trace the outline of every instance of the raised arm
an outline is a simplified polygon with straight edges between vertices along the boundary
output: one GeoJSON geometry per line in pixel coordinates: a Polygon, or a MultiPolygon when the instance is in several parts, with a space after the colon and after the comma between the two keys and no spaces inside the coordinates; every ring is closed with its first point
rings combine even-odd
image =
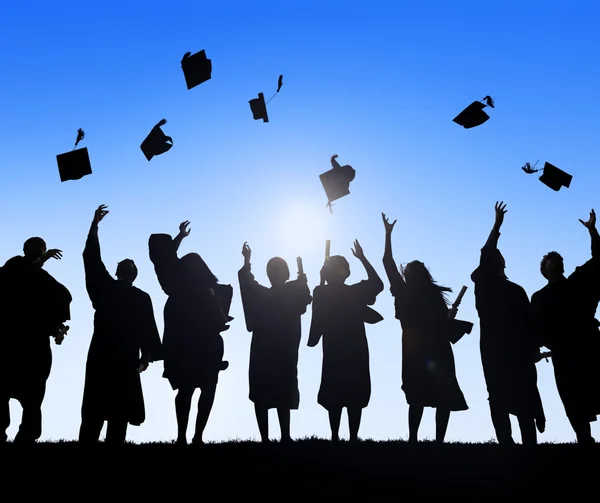
{"type": "Polygon", "coordinates": [[[507,212],[506,208],[506,204],[501,201],[500,203],[496,202],[495,207],[495,221],[493,227],[483,248],[482,251],[492,251],[497,249],[498,242],[500,235],[500,229],[504,219],[504,214],[507,212]]]}
{"type": "Polygon", "coordinates": [[[179,228],[179,232],[177,236],[173,239],[174,247],[175,251],[177,251],[183,239],[189,235],[191,231],[191,228],[186,228],[190,225],[190,221],[185,221],[180,224],[179,228]]]}
{"type": "Polygon", "coordinates": [[[355,257],[359,259],[365,268],[368,276],[367,281],[370,285],[371,293],[375,296],[380,293],[384,289],[384,285],[380,277],[371,264],[365,256],[362,248],[357,239],[354,242],[354,249],[352,249],[352,252],[355,257]]]}
{"type": "Polygon", "coordinates": [[[245,241],[242,250],[242,254],[244,258],[244,263],[242,267],[238,272],[238,279],[240,287],[240,291],[245,319],[248,332],[252,332],[256,326],[258,315],[257,311],[261,301],[259,291],[267,288],[259,284],[255,279],[251,271],[251,250],[245,241]]]}
{"type": "Polygon", "coordinates": [[[404,280],[401,275],[396,264],[392,253],[391,236],[393,228],[397,220],[390,224],[384,213],[382,213],[382,217],[385,229],[385,243],[383,260],[383,264],[389,281],[393,290],[396,285],[405,285],[404,280]]]}
{"type": "Polygon", "coordinates": [[[594,209],[591,209],[589,220],[587,222],[580,219],[579,220],[588,230],[590,234],[591,240],[591,250],[592,258],[600,258],[600,236],[595,226],[596,222],[596,217],[594,209]]]}
{"type": "Polygon", "coordinates": [[[96,210],[94,216],[88,235],[83,253],[84,266],[86,278],[86,285],[88,289],[88,293],[92,295],[90,288],[94,289],[100,282],[111,279],[111,277],[102,261],[101,256],[98,234],[98,225],[108,212],[105,205],[100,205],[96,210]]]}

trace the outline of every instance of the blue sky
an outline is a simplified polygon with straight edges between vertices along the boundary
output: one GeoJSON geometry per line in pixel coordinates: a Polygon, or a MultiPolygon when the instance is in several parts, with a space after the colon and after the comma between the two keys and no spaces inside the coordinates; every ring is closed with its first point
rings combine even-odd
{"type": "MultiPolygon", "coordinates": [[[[510,279],[522,285],[530,296],[545,284],[538,267],[542,254],[554,249],[564,255],[567,272],[590,258],[588,231],[577,221],[598,206],[600,107],[595,97],[600,81],[597,53],[600,42],[596,24],[600,7],[592,1],[549,4],[545,2],[347,2],[306,0],[291,7],[285,2],[44,2],[4,3],[0,8],[1,177],[0,262],[21,253],[23,241],[33,235],[43,236],[49,247],[63,249],[64,259],[47,263],[47,269],[73,292],[71,331],[61,347],[54,346],[54,363],[43,408],[44,428],[42,439],[77,438],[86,358],[92,332],[93,311],[85,290],[81,253],[95,208],[106,203],[110,212],[100,226],[103,259],[111,272],[123,257],[135,259],[140,273],[136,285],[152,295],[159,330],[165,300],[148,257],[147,238],[154,232],[176,233],[180,222],[190,219],[192,230],[180,252],[198,251],[223,283],[233,284],[232,327],[224,336],[229,369],[221,375],[215,405],[204,437],[208,440],[259,438],[247,382],[250,335],[245,328],[237,281],[243,242],[249,242],[256,279],[268,285],[264,267],[271,256],[281,255],[295,272],[295,257],[302,256],[311,289],[318,283],[326,239],[331,239],[331,253],[345,255],[351,264],[351,283],[367,277],[349,249],[356,238],[387,285],[374,306],[386,319],[368,328],[373,392],[359,432],[362,438],[386,439],[408,438],[407,407],[401,388],[401,331],[382,264],[384,236],[381,211],[397,221],[393,244],[397,263],[421,259],[440,283],[453,287],[455,296],[463,284],[469,286],[458,315],[476,323],[476,329],[454,347],[458,379],[471,409],[451,415],[448,441],[484,442],[494,437],[479,354],[479,330],[470,278],[494,219],[494,202],[503,199],[508,209],[500,242],[510,279]],[[94,174],[77,181],[60,182],[55,156],[72,148],[78,127],[84,128],[94,174]],[[330,215],[318,174],[328,170],[333,153],[357,170],[349,195],[335,203],[330,215]],[[184,53],[203,49],[213,61],[212,79],[188,92],[179,62],[184,53]],[[575,176],[570,188],[556,193],[519,169],[526,161],[554,164],[575,176]],[[467,131],[451,121],[466,105],[491,94],[496,103],[488,123],[467,131]],[[175,141],[172,150],[147,162],[138,145],[162,117],[168,121],[162,130],[175,141]],[[262,91],[268,99],[275,91],[279,74],[285,77],[280,94],[268,104],[270,122],[254,121],[247,102],[262,91]]],[[[304,317],[299,369],[301,404],[292,417],[292,436],[329,436],[327,413],[317,404],[322,348],[306,348],[311,308],[304,317]]],[[[129,428],[128,438],[136,442],[169,440],[177,436],[173,394],[158,362],[142,375],[148,417],[142,426],[129,428]]],[[[551,363],[538,363],[539,385],[549,423],[541,441],[570,441],[574,439],[556,390],[551,363]]],[[[427,408],[420,435],[434,437],[434,412],[427,408]]],[[[16,433],[22,409],[13,401],[10,437],[16,433]]],[[[276,416],[271,414],[271,436],[278,439],[276,416]]],[[[345,415],[341,435],[348,436],[345,415]]]]}

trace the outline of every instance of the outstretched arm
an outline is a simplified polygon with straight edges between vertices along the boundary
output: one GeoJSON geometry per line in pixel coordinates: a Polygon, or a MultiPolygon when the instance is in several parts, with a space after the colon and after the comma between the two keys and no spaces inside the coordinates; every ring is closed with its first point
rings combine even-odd
{"type": "Polygon", "coordinates": [[[495,207],[495,220],[494,225],[483,248],[485,250],[496,250],[498,242],[500,235],[500,229],[504,219],[504,215],[507,211],[506,206],[502,201],[500,203],[496,202],[495,207]]]}
{"type": "Polygon", "coordinates": [[[600,236],[595,226],[596,222],[596,216],[593,208],[590,213],[589,221],[585,222],[581,219],[578,220],[588,229],[591,239],[591,250],[592,258],[600,258],[600,236]]]}
{"type": "Polygon", "coordinates": [[[100,205],[96,210],[87,238],[83,254],[86,277],[88,280],[93,278],[97,279],[102,276],[106,276],[110,278],[110,275],[102,262],[98,234],[98,223],[104,218],[108,212],[105,205],[100,205]]]}
{"type": "Polygon", "coordinates": [[[185,221],[181,223],[179,227],[179,231],[178,235],[174,238],[173,242],[174,242],[175,251],[177,251],[183,239],[189,235],[191,231],[191,228],[187,229],[190,223],[189,221],[185,221]]]}
{"type": "Polygon", "coordinates": [[[359,259],[365,268],[368,276],[367,280],[371,285],[373,293],[376,295],[382,291],[384,287],[384,285],[380,277],[371,264],[365,256],[362,248],[357,239],[354,242],[354,249],[352,249],[353,255],[359,259]]]}
{"type": "Polygon", "coordinates": [[[383,264],[389,281],[391,285],[396,285],[403,284],[404,280],[401,275],[398,269],[392,254],[391,236],[393,228],[397,220],[390,224],[384,213],[381,213],[385,228],[385,244],[383,260],[383,264]]]}

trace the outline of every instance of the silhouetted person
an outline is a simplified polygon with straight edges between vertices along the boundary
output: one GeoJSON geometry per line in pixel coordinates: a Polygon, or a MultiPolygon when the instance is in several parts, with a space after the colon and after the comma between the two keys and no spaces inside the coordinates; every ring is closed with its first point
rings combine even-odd
{"type": "Polygon", "coordinates": [[[578,268],[569,276],[565,278],[563,259],[556,251],[551,251],[543,257],[540,265],[541,273],[547,279],[548,284],[532,296],[532,306],[534,319],[540,344],[551,350],[557,389],[564,405],[565,411],[579,443],[586,444],[596,442],[591,435],[590,422],[596,421],[596,417],[600,412],[600,374],[597,361],[600,350],[599,322],[594,318],[600,298],[600,237],[596,228],[596,215],[592,209],[588,222],[580,221],[590,232],[592,258],[578,268]]]}
{"type": "Polygon", "coordinates": [[[537,372],[535,366],[535,358],[539,348],[531,321],[531,310],[528,295],[522,287],[508,280],[505,274],[505,260],[497,246],[506,208],[502,202],[495,205],[495,223],[481,252],[479,267],[472,273],[471,278],[475,285],[475,301],[480,320],[480,347],[483,370],[488,392],[491,416],[498,442],[504,445],[514,445],[511,430],[510,414],[517,416],[523,444],[533,445],[537,444],[536,425],[541,433],[545,430],[545,416],[537,384],[537,372]]]}
{"type": "Polygon", "coordinates": [[[10,424],[10,398],[18,400],[23,409],[21,423],[14,443],[31,443],[40,438],[42,431],[42,416],[41,409],[52,364],[51,336],[60,344],[65,322],[70,319],[70,306],[72,298],[68,289],[57,281],[42,267],[49,258],[61,259],[62,251],[55,249],[47,250],[45,241],[37,236],[24,242],[24,255],[10,258],[0,270],[0,317],[2,324],[0,331],[2,338],[0,365],[0,442],[6,442],[6,430],[10,424]]]}
{"type": "Polygon", "coordinates": [[[268,409],[276,408],[278,413],[282,442],[290,441],[290,411],[298,409],[300,398],[298,384],[298,355],[301,336],[301,317],[312,300],[307,283],[306,275],[299,271],[297,280],[289,281],[290,273],[287,263],[280,257],[271,258],[266,265],[267,275],[271,284],[271,289],[261,285],[255,280],[251,270],[251,250],[245,242],[241,253],[244,257],[244,266],[238,271],[238,276],[247,330],[253,333],[250,352],[249,371],[249,398],[254,403],[256,417],[262,441],[268,443],[268,409]]]}
{"type": "Polygon", "coordinates": [[[224,345],[221,333],[229,328],[228,321],[234,319],[228,316],[233,290],[230,285],[221,285],[198,253],[190,253],[178,259],[177,253],[180,243],[190,232],[187,221],[181,224],[179,233],[173,240],[169,234],[152,234],[149,239],[149,251],[159,283],[168,297],[164,309],[164,332],[163,337],[164,359],[164,377],[168,380],[173,390],[177,390],[175,404],[178,429],[177,444],[187,444],[187,430],[193,393],[197,387],[201,389],[193,444],[203,444],[202,436],[214,402],[219,372],[228,368],[228,362],[223,361],[224,345]]]}
{"type": "Polygon", "coordinates": [[[83,252],[86,288],[95,311],[94,320],[94,330],[87,359],[79,441],[86,444],[97,442],[105,421],[107,425],[106,444],[121,444],[125,442],[128,424],[139,426],[145,421],[145,407],[140,374],[147,368],[150,362],[162,360],[161,345],[150,296],[132,284],[137,276],[137,267],[130,258],[117,263],[116,279],[110,275],[102,261],[98,236],[98,225],[107,214],[106,206],[102,205],[96,209],[83,252]]]}
{"type": "Polygon", "coordinates": [[[450,288],[437,285],[423,263],[417,260],[408,263],[401,273],[397,267],[392,254],[391,235],[396,221],[390,224],[387,218],[382,214],[385,230],[385,247],[383,262],[390,285],[391,292],[395,299],[395,316],[400,320],[402,328],[402,386],[409,408],[409,442],[416,443],[418,439],[418,431],[425,406],[436,408],[436,441],[442,443],[445,437],[451,411],[461,411],[469,409],[456,377],[454,358],[450,340],[453,323],[466,323],[453,319],[454,312],[449,307],[445,292],[451,292],[450,288]]]}
{"type": "Polygon", "coordinates": [[[339,441],[339,431],[342,409],[347,408],[349,425],[350,441],[357,441],[363,408],[367,407],[370,400],[371,387],[368,342],[366,336],[365,323],[377,323],[383,319],[380,314],[369,307],[375,303],[377,295],[383,290],[383,283],[375,270],[366,258],[359,243],[355,240],[352,252],[362,263],[368,275],[368,279],[352,285],[346,285],[345,280],[350,276],[350,267],[344,256],[330,256],[321,270],[322,283],[313,290],[312,318],[308,346],[314,348],[323,337],[323,356],[321,381],[317,402],[328,411],[332,437],[332,441],[339,441]]]}

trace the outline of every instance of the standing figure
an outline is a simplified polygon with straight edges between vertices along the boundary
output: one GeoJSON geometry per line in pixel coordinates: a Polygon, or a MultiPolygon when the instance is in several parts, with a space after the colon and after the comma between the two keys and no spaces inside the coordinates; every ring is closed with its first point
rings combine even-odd
{"type": "Polygon", "coordinates": [[[162,289],[168,297],[164,309],[164,332],[163,337],[164,359],[164,378],[168,379],[172,389],[177,391],[175,406],[178,429],[177,444],[187,444],[187,433],[192,397],[198,387],[200,391],[193,444],[203,444],[202,437],[214,402],[219,372],[228,368],[228,361],[223,361],[224,345],[221,333],[229,328],[227,323],[234,319],[228,315],[234,289],[229,285],[221,285],[198,253],[189,253],[178,259],[177,252],[183,239],[191,232],[187,221],[180,224],[180,233],[173,239],[169,234],[152,234],[149,239],[149,254],[162,289]]]}
{"type": "Polygon", "coordinates": [[[417,260],[409,262],[401,272],[397,267],[392,254],[391,235],[396,221],[390,224],[387,218],[382,214],[385,231],[385,248],[383,262],[390,285],[391,292],[395,299],[395,316],[400,320],[402,328],[402,386],[409,408],[409,442],[416,443],[418,439],[418,432],[425,406],[436,408],[436,442],[443,443],[446,433],[451,411],[463,411],[469,409],[456,377],[454,356],[451,344],[473,328],[471,323],[453,319],[457,311],[448,308],[446,292],[451,292],[450,288],[437,285],[423,263],[417,260]]]}
{"type": "Polygon", "coordinates": [[[557,389],[565,409],[566,414],[577,437],[578,444],[590,444],[596,442],[591,435],[590,423],[596,420],[600,410],[600,374],[597,363],[597,358],[600,353],[600,333],[598,328],[600,324],[596,319],[595,315],[600,297],[600,237],[596,228],[596,215],[592,208],[589,221],[579,220],[590,232],[592,258],[578,268],[569,276],[565,278],[563,259],[559,253],[552,251],[544,256],[540,265],[541,273],[548,282],[542,289],[533,294],[531,301],[535,326],[540,344],[551,350],[557,389]]]}
{"type": "Polygon", "coordinates": [[[67,328],[63,323],[70,319],[70,306],[72,299],[70,291],[43,269],[44,263],[51,258],[60,259],[63,253],[56,249],[47,250],[45,240],[33,236],[24,243],[24,255],[10,258],[0,270],[0,309],[2,344],[0,351],[0,433],[0,443],[7,441],[6,431],[10,424],[10,398],[18,400],[22,407],[22,419],[14,443],[32,443],[40,438],[42,431],[42,416],[41,407],[45,396],[47,380],[50,374],[52,365],[52,352],[49,337],[54,337],[56,343],[60,344],[67,328]]]}
{"type": "Polygon", "coordinates": [[[361,261],[368,275],[368,279],[352,285],[346,285],[345,280],[350,276],[350,266],[343,256],[330,256],[321,270],[321,285],[314,288],[313,297],[312,318],[308,343],[309,348],[316,346],[322,336],[323,342],[323,353],[321,383],[318,395],[318,403],[328,411],[333,442],[339,441],[339,431],[342,409],[347,408],[349,425],[350,441],[357,441],[362,414],[362,410],[368,406],[371,394],[371,386],[368,343],[366,335],[365,323],[373,324],[382,320],[381,315],[368,306],[375,304],[377,295],[383,290],[383,283],[375,270],[366,258],[358,241],[354,241],[353,255],[361,261]]]}
{"type": "Polygon", "coordinates": [[[247,330],[253,333],[250,352],[249,371],[249,399],[254,403],[256,417],[262,442],[269,442],[268,427],[268,409],[277,408],[281,433],[281,442],[290,442],[290,410],[298,410],[300,398],[298,384],[298,355],[301,336],[301,317],[312,300],[305,273],[299,270],[297,279],[289,282],[290,273],[287,263],[280,257],[270,258],[265,269],[272,288],[267,288],[256,281],[251,271],[251,250],[245,242],[242,251],[245,265],[238,271],[238,276],[247,330]]]}
{"type": "Polygon", "coordinates": [[[480,347],[483,370],[489,396],[490,411],[498,442],[504,445],[514,445],[511,430],[510,414],[517,416],[523,444],[532,445],[537,444],[536,425],[541,434],[545,429],[545,416],[537,384],[535,361],[539,348],[533,331],[529,298],[522,287],[508,280],[505,274],[505,260],[497,246],[506,206],[501,202],[495,204],[495,223],[481,252],[479,267],[472,273],[471,278],[475,285],[475,301],[480,320],[480,347]]]}
{"type": "Polygon", "coordinates": [[[111,277],[102,261],[98,236],[98,225],[108,213],[105,205],[100,205],[95,212],[83,254],[86,288],[94,310],[94,330],[87,359],[79,441],[86,444],[97,442],[105,421],[107,425],[106,444],[124,444],[128,425],[141,425],[145,419],[145,407],[140,374],[147,369],[150,362],[162,360],[161,344],[150,295],[132,285],[137,276],[137,268],[132,259],[126,259],[118,263],[115,278],[111,277]]]}

